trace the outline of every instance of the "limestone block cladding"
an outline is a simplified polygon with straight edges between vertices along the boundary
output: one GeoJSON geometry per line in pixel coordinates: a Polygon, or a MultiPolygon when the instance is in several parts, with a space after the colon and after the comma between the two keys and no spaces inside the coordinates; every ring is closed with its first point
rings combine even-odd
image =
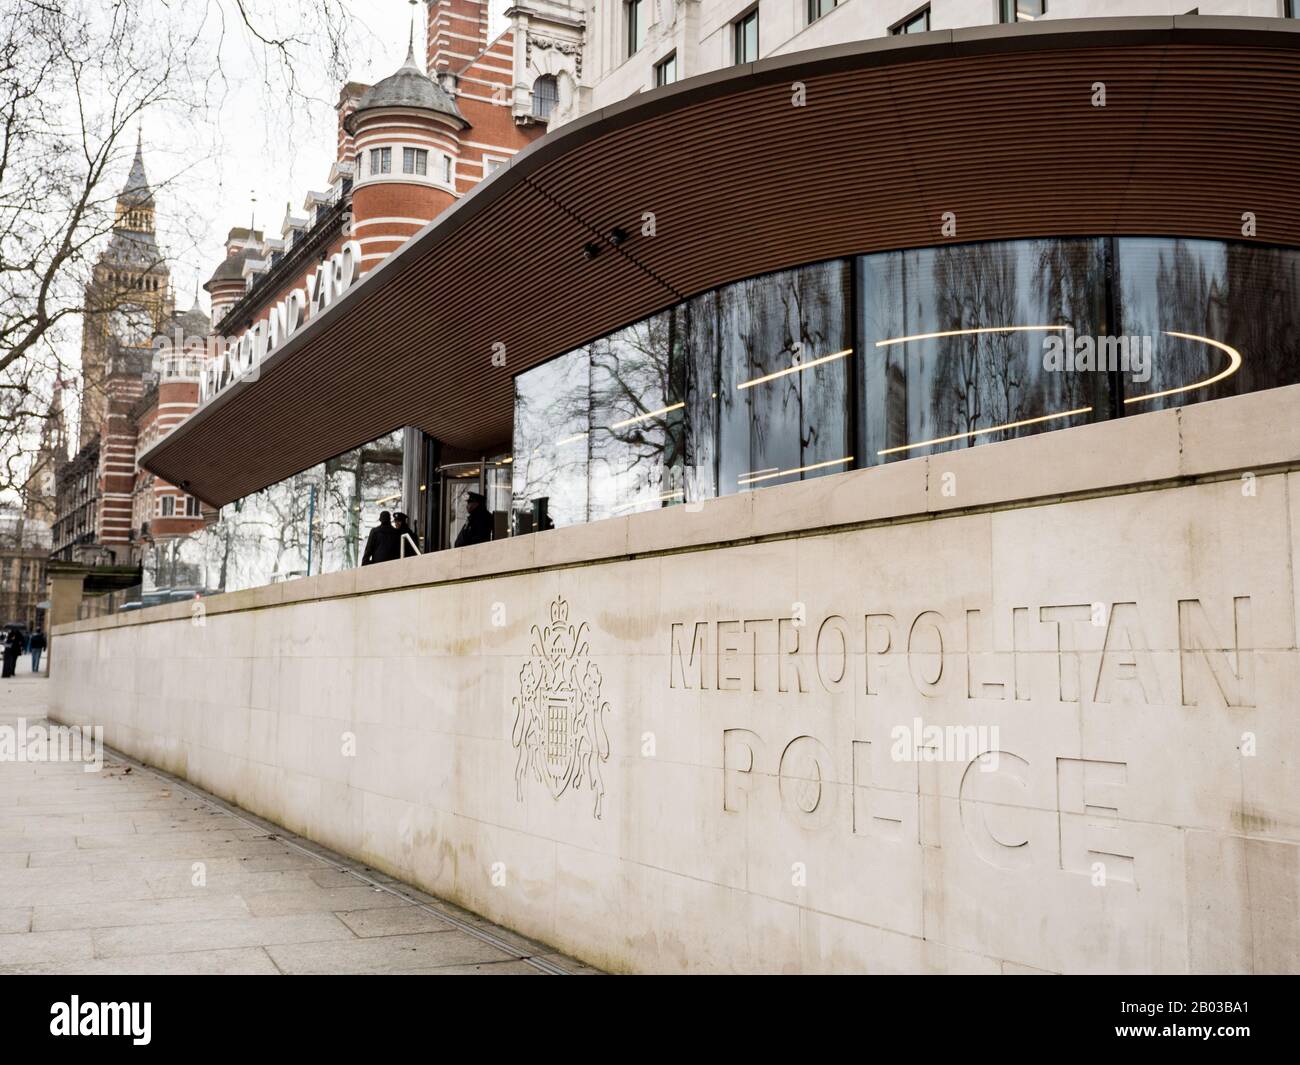
{"type": "Polygon", "coordinates": [[[1300,386],[1227,399],[634,516],[239,593],[56,628],[53,717],[105,726],[107,743],[340,851],[608,970],[655,972],[1300,972],[1300,748],[1296,565],[1300,565],[1300,386]]]}

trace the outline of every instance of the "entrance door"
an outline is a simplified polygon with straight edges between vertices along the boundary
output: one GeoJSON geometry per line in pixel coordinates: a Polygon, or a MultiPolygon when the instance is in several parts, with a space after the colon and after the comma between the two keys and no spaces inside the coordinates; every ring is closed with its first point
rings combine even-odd
{"type": "Polygon", "coordinates": [[[469,494],[473,492],[483,495],[492,521],[494,539],[502,539],[509,534],[508,523],[511,504],[510,460],[507,456],[478,462],[466,462],[449,464],[439,468],[440,486],[440,513],[438,549],[453,547],[457,536],[467,521],[469,494]]]}
{"type": "Polygon", "coordinates": [[[457,535],[465,525],[468,517],[467,503],[471,492],[482,493],[482,463],[456,463],[441,468],[441,512],[439,550],[453,546],[457,535]]]}

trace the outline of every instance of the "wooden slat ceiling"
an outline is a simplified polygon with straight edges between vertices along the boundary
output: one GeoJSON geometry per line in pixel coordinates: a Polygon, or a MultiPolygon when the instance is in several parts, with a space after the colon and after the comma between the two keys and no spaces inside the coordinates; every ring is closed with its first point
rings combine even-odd
{"type": "Polygon", "coordinates": [[[1262,244],[1300,245],[1300,25],[1280,19],[1178,17],[1051,22],[894,38],[787,56],[696,78],[590,114],[536,143],[423,231],[262,365],[258,380],[238,384],[209,403],[143,456],[143,466],[214,505],[223,505],[405,424],[418,426],[455,448],[484,449],[510,439],[514,374],[703,290],[771,270],[854,253],[942,244],[940,215],[955,212],[958,242],[1045,236],[1168,235],[1241,240],[1242,212],[1254,211],[1262,244]],[[641,236],[643,211],[655,214],[657,235],[641,236]],[[507,366],[492,366],[493,343],[506,344],[507,366]],[[606,239],[616,226],[631,235],[617,250],[606,239]],[[792,106],[793,82],[806,87],[806,106],[792,106]],[[1096,82],[1105,83],[1106,107],[1092,106],[1096,82]],[[589,262],[581,251],[592,240],[603,250],[589,262]]]}

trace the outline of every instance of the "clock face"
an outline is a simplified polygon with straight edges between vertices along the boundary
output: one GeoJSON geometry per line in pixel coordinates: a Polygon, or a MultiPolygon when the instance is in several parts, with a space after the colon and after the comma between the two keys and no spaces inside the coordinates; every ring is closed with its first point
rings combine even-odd
{"type": "Polygon", "coordinates": [[[143,346],[149,343],[153,334],[153,321],[147,310],[136,304],[124,304],[112,312],[109,327],[120,343],[129,346],[143,346]]]}

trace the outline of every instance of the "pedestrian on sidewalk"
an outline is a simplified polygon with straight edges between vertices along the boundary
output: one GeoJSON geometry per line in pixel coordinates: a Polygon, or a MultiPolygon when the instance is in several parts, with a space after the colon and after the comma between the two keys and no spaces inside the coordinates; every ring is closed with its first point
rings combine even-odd
{"type": "Polygon", "coordinates": [[[47,641],[45,636],[42,631],[38,629],[30,638],[29,647],[31,657],[32,673],[39,673],[42,654],[47,645],[47,641]]]}
{"type": "Polygon", "coordinates": [[[9,629],[6,634],[3,650],[3,668],[0,672],[0,677],[9,678],[15,675],[16,664],[23,645],[23,639],[17,629],[9,629]]]}

